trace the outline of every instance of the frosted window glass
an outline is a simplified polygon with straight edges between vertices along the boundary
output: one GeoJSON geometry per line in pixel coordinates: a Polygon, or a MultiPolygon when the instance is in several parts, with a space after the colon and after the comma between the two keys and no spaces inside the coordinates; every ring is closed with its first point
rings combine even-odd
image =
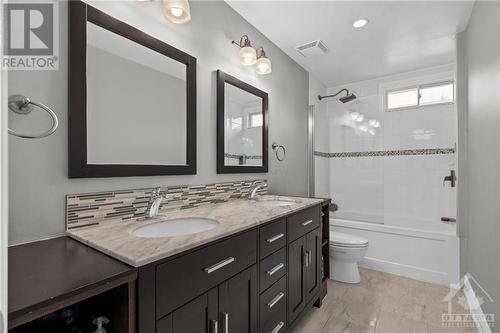
{"type": "Polygon", "coordinates": [[[420,105],[428,105],[446,103],[450,103],[454,101],[454,87],[453,83],[446,83],[446,84],[424,87],[420,89],[421,98],[420,96],[420,105]]]}
{"type": "Polygon", "coordinates": [[[418,88],[407,89],[403,90],[388,92],[387,97],[387,102],[388,110],[398,109],[402,108],[418,106],[418,88]]]}

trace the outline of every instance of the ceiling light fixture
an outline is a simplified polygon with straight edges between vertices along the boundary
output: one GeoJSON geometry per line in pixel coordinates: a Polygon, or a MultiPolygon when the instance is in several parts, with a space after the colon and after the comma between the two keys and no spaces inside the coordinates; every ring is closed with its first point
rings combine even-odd
{"type": "Polygon", "coordinates": [[[256,50],[252,46],[248,36],[247,35],[243,35],[240,39],[240,43],[233,41],[232,42],[232,43],[240,47],[239,55],[240,61],[241,64],[245,66],[250,66],[256,64],[257,60],[257,54],[256,50]]]}
{"type": "Polygon", "coordinates": [[[177,24],[183,24],[189,22],[191,19],[190,8],[188,0],[163,0],[163,11],[166,18],[170,21],[177,24]]]}
{"type": "Polygon", "coordinates": [[[368,20],[364,18],[362,19],[357,20],[351,25],[355,28],[358,29],[364,27],[368,22],[368,20]]]}
{"type": "Polygon", "coordinates": [[[358,112],[350,112],[350,116],[352,120],[356,121],[360,115],[358,112]]]}
{"type": "Polygon", "coordinates": [[[268,58],[267,57],[263,47],[259,47],[257,50],[256,72],[256,73],[260,75],[264,75],[268,74],[272,72],[272,68],[270,59],[268,58]]]}
{"type": "Polygon", "coordinates": [[[380,122],[377,120],[371,119],[373,120],[369,120],[369,125],[374,128],[376,128],[380,127],[380,122]]]}

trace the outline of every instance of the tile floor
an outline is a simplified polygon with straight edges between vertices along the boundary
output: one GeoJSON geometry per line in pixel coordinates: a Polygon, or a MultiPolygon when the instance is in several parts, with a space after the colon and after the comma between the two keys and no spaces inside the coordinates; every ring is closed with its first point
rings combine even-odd
{"type": "MultiPolygon", "coordinates": [[[[356,285],[346,284],[329,280],[328,292],[321,309],[313,308],[298,324],[292,333],[358,333],[362,332],[393,333],[412,333],[477,332],[475,328],[446,328],[441,325],[441,314],[448,312],[448,303],[442,301],[450,290],[446,287],[367,269],[361,268],[361,283],[356,285]]],[[[454,313],[464,313],[468,312],[459,304],[461,293],[453,298],[452,307],[454,313]]]]}

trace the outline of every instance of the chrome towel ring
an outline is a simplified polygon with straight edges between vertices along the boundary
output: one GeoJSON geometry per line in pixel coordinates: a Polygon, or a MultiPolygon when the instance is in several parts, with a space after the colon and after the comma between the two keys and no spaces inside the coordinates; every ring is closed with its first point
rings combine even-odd
{"type": "Polygon", "coordinates": [[[275,153],[277,160],[281,162],[282,160],[283,162],[286,156],[286,150],[284,146],[282,145],[280,145],[275,142],[274,142],[271,147],[275,153]],[[280,148],[282,151],[282,157],[280,158],[279,154],[280,148]]]}
{"type": "Polygon", "coordinates": [[[30,114],[33,109],[32,105],[40,108],[47,112],[51,117],[53,122],[52,127],[48,130],[44,132],[37,134],[29,135],[31,134],[24,134],[18,133],[14,131],[9,128],[8,133],[15,136],[23,138],[34,139],[46,137],[54,133],[58,126],[58,120],[57,116],[50,108],[45,105],[41,103],[35,102],[31,100],[27,97],[23,95],[10,95],[8,101],[8,106],[10,110],[16,113],[25,115],[30,114]]]}

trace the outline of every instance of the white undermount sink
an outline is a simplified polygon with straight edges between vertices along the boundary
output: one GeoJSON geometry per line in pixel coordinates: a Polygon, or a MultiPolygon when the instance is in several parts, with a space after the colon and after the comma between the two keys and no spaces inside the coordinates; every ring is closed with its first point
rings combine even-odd
{"type": "Polygon", "coordinates": [[[288,206],[296,204],[296,201],[277,199],[258,199],[257,201],[256,199],[255,205],[259,206],[272,207],[284,206],[288,206]]]}
{"type": "Polygon", "coordinates": [[[210,230],[216,227],[220,223],[214,220],[203,218],[180,218],[176,219],[173,219],[147,225],[138,228],[133,231],[132,234],[139,237],[149,238],[162,237],[170,237],[188,235],[210,230]]]}

